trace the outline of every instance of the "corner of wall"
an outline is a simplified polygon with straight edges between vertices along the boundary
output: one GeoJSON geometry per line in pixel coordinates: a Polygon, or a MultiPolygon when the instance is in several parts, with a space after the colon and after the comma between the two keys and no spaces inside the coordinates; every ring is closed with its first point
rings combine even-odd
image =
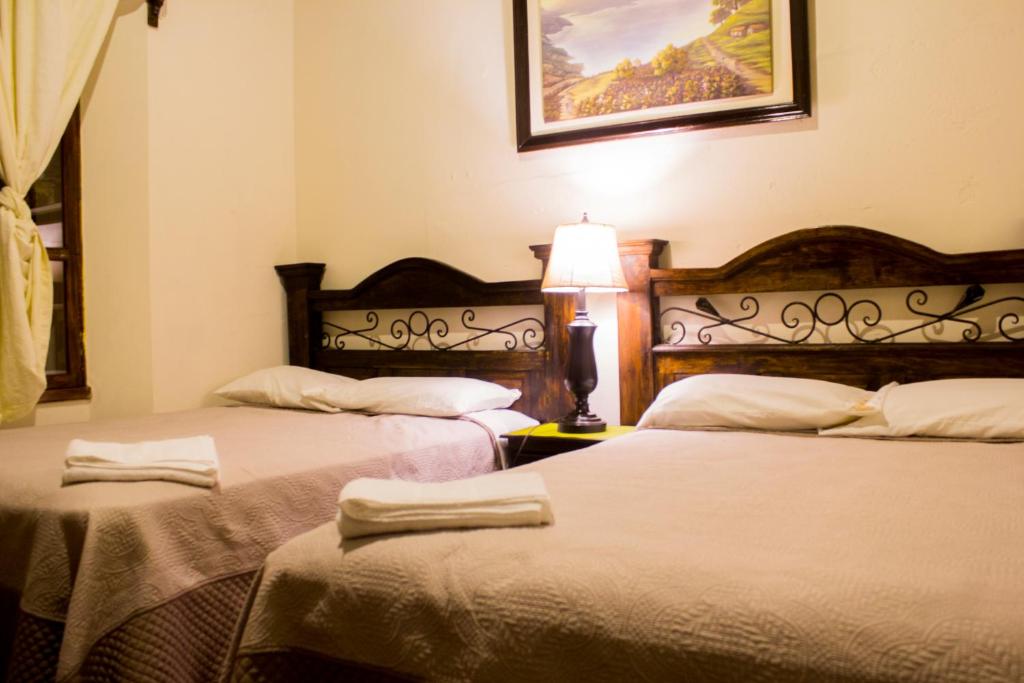
{"type": "Polygon", "coordinates": [[[168,16],[149,35],[148,125],[149,243],[154,399],[154,412],[194,408],[211,402],[210,391],[243,373],[285,361],[283,295],[272,265],[294,260],[297,248],[295,155],[293,2],[253,3],[249,0],[220,0],[216,2],[169,2],[168,16]]]}
{"type": "Polygon", "coordinates": [[[149,130],[147,116],[148,51],[144,3],[121,2],[82,98],[82,195],[86,355],[87,376],[93,395],[90,402],[43,405],[37,410],[37,423],[52,421],[74,421],[120,415],[144,414],[153,411],[153,391],[149,287],[148,152],[149,130]]]}

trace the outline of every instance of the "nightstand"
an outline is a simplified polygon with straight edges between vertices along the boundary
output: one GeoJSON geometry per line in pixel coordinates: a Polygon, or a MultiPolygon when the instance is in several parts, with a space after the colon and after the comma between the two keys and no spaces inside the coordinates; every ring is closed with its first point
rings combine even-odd
{"type": "Polygon", "coordinates": [[[557,423],[546,423],[538,426],[522,429],[503,435],[508,441],[508,467],[513,467],[530,463],[555,455],[584,448],[613,438],[634,432],[637,428],[633,426],[608,426],[605,432],[575,434],[561,433],[557,431],[557,423]]]}

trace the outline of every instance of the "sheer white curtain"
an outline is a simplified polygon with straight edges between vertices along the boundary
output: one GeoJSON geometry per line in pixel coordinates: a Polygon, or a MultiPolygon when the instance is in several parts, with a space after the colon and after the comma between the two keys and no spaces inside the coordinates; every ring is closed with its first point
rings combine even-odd
{"type": "Polygon", "coordinates": [[[15,420],[32,410],[46,386],[45,368],[52,311],[52,282],[48,257],[24,196],[44,170],[57,148],[91,70],[113,16],[118,0],[0,0],[0,177],[7,184],[0,192],[0,422],[15,420]]]}

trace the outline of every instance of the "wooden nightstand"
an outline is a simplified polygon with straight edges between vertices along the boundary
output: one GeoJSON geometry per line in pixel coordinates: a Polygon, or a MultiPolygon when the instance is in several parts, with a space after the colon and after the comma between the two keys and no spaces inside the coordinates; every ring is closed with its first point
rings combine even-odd
{"type": "Polygon", "coordinates": [[[538,426],[519,430],[503,435],[508,441],[508,467],[513,467],[530,463],[555,455],[579,449],[620,436],[634,432],[637,428],[633,426],[608,426],[606,431],[597,433],[569,434],[557,432],[557,423],[546,423],[538,426]]]}

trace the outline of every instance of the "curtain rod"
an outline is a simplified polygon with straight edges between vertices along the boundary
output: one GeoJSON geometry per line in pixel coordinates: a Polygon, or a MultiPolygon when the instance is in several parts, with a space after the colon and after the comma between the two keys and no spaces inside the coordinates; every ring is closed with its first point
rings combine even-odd
{"type": "Polygon", "coordinates": [[[149,26],[156,28],[159,26],[159,16],[164,0],[146,0],[148,5],[148,13],[147,22],[149,26]]]}

